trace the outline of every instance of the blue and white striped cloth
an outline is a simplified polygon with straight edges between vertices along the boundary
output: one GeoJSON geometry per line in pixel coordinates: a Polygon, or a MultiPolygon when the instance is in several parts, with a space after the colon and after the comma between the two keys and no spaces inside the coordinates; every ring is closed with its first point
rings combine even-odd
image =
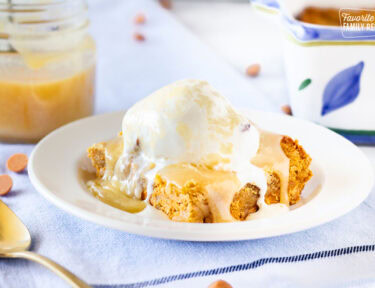
{"type": "MultiPolygon", "coordinates": [[[[81,220],[58,209],[41,197],[31,185],[26,174],[11,174],[15,183],[13,191],[1,199],[19,215],[31,232],[33,239],[32,250],[52,258],[72,271],[97,288],[148,287],[206,287],[217,279],[228,280],[235,288],[250,287],[375,287],[375,194],[371,193],[368,199],[352,212],[328,224],[302,232],[278,237],[248,241],[217,243],[188,242],[154,239],[112,230],[81,220]]],[[[139,99],[163,85],[181,78],[195,78],[206,79],[225,94],[237,105],[269,110],[279,109],[256,89],[257,79],[251,81],[225,63],[176,21],[168,12],[149,0],[90,0],[92,17],[92,31],[98,43],[98,78],[97,113],[125,109],[139,99]],[[133,17],[138,11],[147,14],[147,24],[135,27],[133,17]],[[132,40],[132,33],[136,30],[144,33],[147,41],[140,43],[132,40]]],[[[64,282],[44,268],[30,262],[12,259],[8,260],[0,259],[0,288],[66,287],[64,282]]],[[[7,158],[15,152],[30,153],[34,145],[12,145],[0,144],[0,174],[7,172],[4,166],[7,158]]]]}

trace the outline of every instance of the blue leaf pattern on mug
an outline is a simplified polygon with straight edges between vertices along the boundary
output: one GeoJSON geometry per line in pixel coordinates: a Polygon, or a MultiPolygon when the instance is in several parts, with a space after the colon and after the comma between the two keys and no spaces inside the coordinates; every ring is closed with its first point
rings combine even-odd
{"type": "Polygon", "coordinates": [[[362,61],[357,64],[342,71],[335,75],[328,83],[325,88],[323,95],[323,105],[321,113],[322,117],[323,116],[333,111],[349,104],[353,102],[357,97],[359,93],[360,89],[360,79],[364,66],[364,62],[362,61]]]}

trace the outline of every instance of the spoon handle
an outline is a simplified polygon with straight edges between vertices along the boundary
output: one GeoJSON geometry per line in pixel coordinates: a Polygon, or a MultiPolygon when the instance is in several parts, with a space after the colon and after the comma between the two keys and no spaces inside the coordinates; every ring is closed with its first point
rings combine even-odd
{"type": "Polygon", "coordinates": [[[92,288],[90,286],[69,271],[60,265],[45,257],[35,253],[28,251],[20,251],[16,252],[6,253],[5,256],[13,258],[22,258],[30,260],[38,263],[46,267],[66,281],[74,288],[92,288]]]}

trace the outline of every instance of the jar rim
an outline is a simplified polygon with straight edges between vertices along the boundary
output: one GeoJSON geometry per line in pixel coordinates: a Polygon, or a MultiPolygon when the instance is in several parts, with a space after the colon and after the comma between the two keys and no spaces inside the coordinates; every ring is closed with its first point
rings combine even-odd
{"type": "Polygon", "coordinates": [[[25,0],[7,0],[7,3],[0,3],[0,30],[0,34],[17,35],[38,37],[49,33],[49,34],[86,27],[88,24],[88,11],[87,2],[84,0],[49,0],[48,2],[45,0],[37,0],[32,2],[25,0]]]}
{"type": "Polygon", "coordinates": [[[37,42],[37,40],[44,40],[52,37],[56,38],[74,34],[80,35],[84,35],[89,25],[88,12],[88,8],[86,0],[0,0],[0,30],[0,51],[13,51],[12,45],[9,44],[10,41],[30,41],[37,42]]]}

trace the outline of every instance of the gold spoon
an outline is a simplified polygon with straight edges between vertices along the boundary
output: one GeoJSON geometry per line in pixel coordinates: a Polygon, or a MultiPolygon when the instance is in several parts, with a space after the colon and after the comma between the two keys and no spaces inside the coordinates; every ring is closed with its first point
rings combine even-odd
{"type": "Polygon", "coordinates": [[[24,258],[38,263],[46,267],[68,282],[72,287],[79,288],[90,288],[90,286],[66,269],[45,257],[29,251],[27,251],[31,243],[31,237],[28,230],[16,215],[0,200],[0,258],[24,258]]]}

